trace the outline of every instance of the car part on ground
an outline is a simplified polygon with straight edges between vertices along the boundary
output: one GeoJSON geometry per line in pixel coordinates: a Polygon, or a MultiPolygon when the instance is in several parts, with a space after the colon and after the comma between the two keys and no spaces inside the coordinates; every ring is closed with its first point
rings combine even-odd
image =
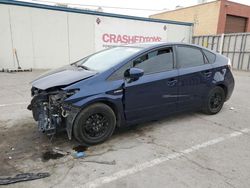
{"type": "Polygon", "coordinates": [[[50,174],[48,173],[23,173],[21,174],[17,174],[16,176],[12,177],[0,178],[0,185],[5,185],[21,182],[25,181],[29,181],[39,179],[45,178],[50,176],[50,174]]]}

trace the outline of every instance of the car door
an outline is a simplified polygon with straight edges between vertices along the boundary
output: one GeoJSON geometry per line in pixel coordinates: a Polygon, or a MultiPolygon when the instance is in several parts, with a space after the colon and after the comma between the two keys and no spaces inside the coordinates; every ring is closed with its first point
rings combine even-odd
{"type": "Polygon", "coordinates": [[[206,96],[210,89],[213,75],[212,68],[213,68],[211,64],[207,62],[207,60],[204,55],[201,49],[197,47],[186,45],[176,45],[175,49],[177,56],[177,65],[179,73],[179,91],[178,110],[182,111],[183,110],[200,108],[203,103],[206,96]]]}
{"type": "Polygon", "coordinates": [[[177,101],[178,89],[177,85],[178,81],[178,71],[174,67],[174,62],[173,47],[165,47],[159,49],[153,50],[140,56],[131,62],[133,67],[139,68],[144,70],[144,75],[135,81],[126,80],[125,83],[124,101],[125,115],[128,121],[134,121],[142,119],[151,119],[165,115],[172,112],[176,111],[177,107],[177,101]]]}

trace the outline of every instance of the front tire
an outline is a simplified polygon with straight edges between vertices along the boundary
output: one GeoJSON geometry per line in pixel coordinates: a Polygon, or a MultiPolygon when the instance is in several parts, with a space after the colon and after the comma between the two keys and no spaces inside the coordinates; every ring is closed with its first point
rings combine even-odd
{"type": "Polygon", "coordinates": [[[222,109],[225,99],[225,93],[222,87],[216,86],[210,91],[205,102],[204,109],[203,107],[203,112],[210,115],[216,114],[222,109]]]}
{"type": "Polygon", "coordinates": [[[78,115],[75,120],[73,130],[74,137],[82,144],[89,146],[89,145],[93,145],[101,143],[108,139],[113,133],[116,125],[116,118],[115,114],[111,108],[107,105],[102,103],[97,103],[89,106],[82,110],[78,115]]]}

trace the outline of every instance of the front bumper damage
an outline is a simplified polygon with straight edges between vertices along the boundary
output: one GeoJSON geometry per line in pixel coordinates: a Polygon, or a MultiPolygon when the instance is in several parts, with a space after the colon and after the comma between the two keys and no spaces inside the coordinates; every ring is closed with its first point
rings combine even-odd
{"type": "Polygon", "coordinates": [[[72,105],[65,102],[64,100],[75,93],[76,91],[66,91],[59,89],[52,91],[42,91],[36,88],[32,88],[32,94],[33,98],[30,105],[27,108],[32,111],[33,116],[34,120],[38,122],[38,130],[49,135],[54,135],[58,132],[66,130],[70,140],[72,137],[72,129],[74,121],[80,109],[72,105]]]}

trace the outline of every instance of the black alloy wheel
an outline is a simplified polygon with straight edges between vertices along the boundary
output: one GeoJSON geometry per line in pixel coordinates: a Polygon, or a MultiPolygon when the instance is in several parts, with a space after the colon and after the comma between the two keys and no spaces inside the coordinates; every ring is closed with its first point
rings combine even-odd
{"type": "Polygon", "coordinates": [[[222,108],[225,101],[225,94],[224,89],[218,86],[216,86],[210,91],[207,97],[203,110],[206,114],[210,114],[210,115],[218,113],[222,108]]]}
{"type": "Polygon", "coordinates": [[[89,116],[84,123],[83,127],[82,125],[82,130],[86,135],[87,136],[91,139],[93,138],[96,139],[103,136],[107,130],[109,126],[109,122],[106,117],[103,114],[97,113],[89,116]]]}
{"type": "Polygon", "coordinates": [[[102,103],[97,103],[92,105],[91,105],[81,111],[77,117],[74,123],[73,132],[75,138],[81,143],[85,145],[94,145],[102,142],[109,138],[112,135],[116,125],[116,118],[115,114],[111,108],[107,105],[102,103]]]}

